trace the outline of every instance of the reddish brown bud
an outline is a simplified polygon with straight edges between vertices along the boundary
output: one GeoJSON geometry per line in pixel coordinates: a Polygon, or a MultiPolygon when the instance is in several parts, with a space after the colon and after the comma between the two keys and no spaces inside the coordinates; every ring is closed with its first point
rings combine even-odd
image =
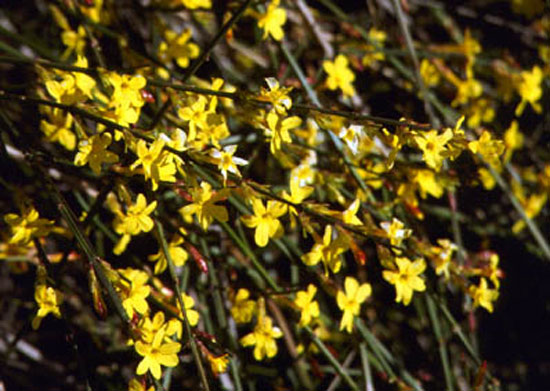
{"type": "Polygon", "coordinates": [[[191,256],[192,257],[199,268],[203,273],[208,273],[208,265],[206,261],[202,255],[192,244],[186,243],[185,246],[191,256]]]}
{"type": "Polygon", "coordinates": [[[143,89],[141,90],[140,91],[141,95],[144,100],[149,103],[154,103],[155,101],[155,99],[153,95],[148,91],[144,89],[143,89]]]}
{"type": "Polygon", "coordinates": [[[107,316],[107,308],[101,294],[101,289],[94,270],[91,266],[89,269],[89,285],[92,296],[94,309],[99,316],[104,320],[107,316]]]}

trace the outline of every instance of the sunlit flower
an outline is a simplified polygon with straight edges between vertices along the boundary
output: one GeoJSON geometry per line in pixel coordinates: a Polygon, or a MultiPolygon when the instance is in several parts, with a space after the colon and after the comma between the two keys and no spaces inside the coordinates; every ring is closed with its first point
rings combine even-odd
{"type": "Polygon", "coordinates": [[[301,315],[299,323],[300,326],[306,326],[310,324],[313,318],[319,317],[320,312],[318,303],[313,299],[318,289],[313,285],[309,284],[306,291],[298,291],[295,298],[294,302],[299,309],[301,315]]]}
{"type": "Polygon", "coordinates": [[[155,379],[160,379],[161,375],[161,366],[171,367],[175,367],[179,362],[177,354],[181,349],[181,345],[176,342],[164,342],[164,331],[160,330],[155,335],[151,343],[146,343],[140,340],[135,343],[135,348],[138,354],[144,357],[142,358],[136,370],[136,374],[142,375],[149,371],[155,379]]]}
{"type": "Polygon", "coordinates": [[[443,133],[439,135],[437,130],[432,130],[415,135],[414,139],[418,146],[423,152],[423,159],[429,167],[437,171],[439,171],[445,157],[444,154],[447,150],[446,145],[453,135],[451,129],[448,129],[443,133]]]}
{"type": "Polygon", "coordinates": [[[50,313],[58,318],[61,317],[60,309],[59,307],[63,301],[63,296],[60,291],[44,284],[38,284],[35,289],[35,300],[39,307],[38,311],[32,321],[32,329],[38,329],[43,318],[50,314],[50,313]]]}
{"type": "Polygon", "coordinates": [[[539,102],[539,101],[542,96],[542,83],[544,75],[540,67],[534,66],[531,71],[521,71],[521,80],[517,87],[518,92],[521,98],[521,101],[516,108],[515,113],[516,116],[521,116],[526,105],[529,103],[535,112],[539,114],[542,112],[542,107],[539,102]]]}
{"type": "Polygon", "coordinates": [[[271,200],[267,202],[267,206],[264,206],[263,202],[258,198],[252,198],[252,205],[254,214],[245,216],[241,218],[245,225],[250,228],[255,228],[255,241],[258,246],[265,247],[270,239],[280,234],[283,228],[278,218],[285,214],[287,210],[286,204],[271,200]]]}
{"type": "Polygon", "coordinates": [[[397,266],[397,270],[387,270],[383,271],[383,278],[390,283],[395,286],[396,292],[396,303],[403,302],[404,305],[408,305],[412,298],[414,291],[424,291],[426,288],[424,280],[419,275],[425,270],[426,266],[424,259],[418,259],[413,262],[404,257],[395,257],[395,263],[397,266]]]}
{"type": "Polygon", "coordinates": [[[252,300],[249,299],[250,293],[247,289],[240,288],[237,292],[232,301],[231,313],[236,323],[248,323],[252,318],[256,310],[256,303],[252,300]]]}
{"type": "Polygon", "coordinates": [[[280,0],[273,0],[268,6],[266,12],[259,17],[258,22],[258,26],[264,30],[263,35],[263,39],[266,39],[270,34],[276,41],[281,41],[284,35],[284,32],[282,28],[286,21],[286,12],[283,8],[279,8],[280,0]]]}
{"type": "Polygon", "coordinates": [[[112,138],[110,133],[105,132],[105,133],[93,135],[91,138],[80,141],[78,148],[78,152],[74,159],[74,163],[78,166],[82,166],[88,164],[94,173],[98,176],[101,172],[102,163],[114,163],[119,161],[118,156],[114,153],[107,150],[108,146],[111,144],[112,138]]]}
{"type": "Polygon", "coordinates": [[[191,190],[192,203],[181,208],[180,207],[179,213],[183,216],[195,214],[202,228],[206,230],[211,223],[215,219],[222,222],[228,221],[228,214],[226,208],[221,205],[217,205],[216,202],[220,201],[226,197],[226,193],[222,191],[214,192],[209,182],[203,181],[200,186],[191,190]]]}
{"type": "Polygon", "coordinates": [[[355,316],[359,315],[361,303],[362,303],[371,295],[372,289],[369,283],[364,283],[360,285],[356,279],[352,277],[346,277],[344,286],[345,288],[344,292],[342,291],[338,291],[337,296],[337,303],[339,308],[344,312],[340,324],[340,330],[345,330],[349,333],[351,333],[353,325],[353,320],[355,316]]]}
{"type": "Polygon", "coordinates": [[[33,206],[23,208],[20,216],[13,213],[5,214],[4,220],[10,227],[12,235],[9,240],[9,244],[25,245],[29,243],[32,239],[47,235],[53,227],[54,222],[40,217],[38,212],[33,206]]]}
{"type": "Polygon", "coordinates": [[[218,165],[218,168],[222,174],[225,183],[227,179],[227,174],[229,172],[239,177],[241,176],[240,172],[237,166],[240,165],[247,165],[248,161],[244,159],[237,157],[233,156],[236,151],[238,145],[230,145],[225,147],[221,150],[215,149],[212,150],[211,155],[214,161],[214,163],[218,165]]]}
{"type": "Polygon", "coordinates": [[[352,83],[355,79],[355,75],[348,65],[349,62],[346,56],[339,54],[334,61],[325,60],[323,63],[323,68],[328,75],[326,82],[326,86],[331,90],[341,89],[344,95],[351,97],[356,93],[352,83]]]}
{"type": "Polygon", "coordinates": [[[265,357],[270,358],[274,357],[277,353],[278,350],[275,338],[280,338],[283,334],[280,329],[272,325],[272,319],[268,316],[264,314],[259,316],[256,324],[252,333],[250,333],[241,339],[240,342],[244,347],[250,346],[254,346],[254,358],[259,361],[263,360],[265,357]]]}
{"type": "Polygon", "coordinates": [[[473,285],[469,287],[468,292],[471,296],[473,298],[475,307],[480,306],[484,308],[489,312],[493,312],[493,302],[497,300],[499,295],[498,290],[488,288],[487,282],[485,278],[481,278],[479,286],[473,285]]]}

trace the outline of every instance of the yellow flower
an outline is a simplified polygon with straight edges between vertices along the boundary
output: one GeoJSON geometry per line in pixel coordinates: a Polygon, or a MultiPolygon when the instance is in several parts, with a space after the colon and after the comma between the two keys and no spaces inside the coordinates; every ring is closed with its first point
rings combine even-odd
{"type": "Polygon", "coordinates": [[[248,290],[243,288],[240,288],[232,301],[231,313],[236,323],[246,323],[250,322],[256,310],[256,304],[253,300],[249,300],[249,296],[250,294],[248,290]]]}
{"type": "MultiPolygon", "coordinates": [[[[179,267],[185,265],[188,258],[188,253],[180,246],[184,241],[183,237],[179,235],[175,235],[172,239],[168,245],[168,250],[171,258],[175,266],[179,267]]],[[[154,270],[154,274],[160,274],[166,269],[167,265],[167,260],[163,250],[159,248],[159,251],[155,254],[148,256],[148,260],[152,262],[156,262],[154,270]]]]}
{"type": "Polygon", "coordinates": [[[492,139],[492,135],[489,131],[484,130],[482,134],[478,140],[472,141],[468,143],[468,148],[474,153],[478,153],[482,156],[483,160],[493,167],[494,169],[499,170],[501,167],[501,163],[499,157],[504,151],[505,146],[502,140],[492,139]]]}
{"type": "Polygon", "coordinates": [[[138,324],[139,332],[139,336],[142,341],[151,344],[156,334],[161,330],[165,333],[165,337],[168,337],[174,334],[173,332],[168,332],[168,323],[165,323],[165,316],[163,312],[159,311],[155,313],[155,314],[152,320],[147,316],[141,318],[138,324]]]}
{"type": "MultiPolygon", "coordinates": [[[[533,218],[537,216],[545,205],[547,201],[547,194],[543,192],[538,194],[533,194],[528,197],[520,197],[520,202],[524,209],[526,214],[529,218],[533,218]]],[[[522,219],[516,222],[512,227],[512,231],[517,234],[522,231],[525,227],[525,221],[522,219]]]]}
{"type": "Polygon", "coordinates": [[[440,75],[437,69],[434,64],[427,59],[422,59],[420,66],[420,74],[424,82],[427,87],[434,87],[438,85],[440,81],[440,75]]]}
{"type": "Polygon", "coordinates": [[[306,326],[310,324],[313,318],[317,318],[320,314],[318,302],[313,300],[314,297],[318,289],[313,285],[309,284],[306,291],[298,291],[295,298],[294,303],[299,309],[301,315],[299,323],[299,326],[306,326]]]}
{"type": "MultiPolygon", "coordinates": [[[[300,186],[300,177],[293,177],[290,181],[290,195],[285,191],[283,191],[282,195],[284,199],[294,204],[299,205],[307,198],[310,196],[314,189],[313,187],[309,186],[300,186]]],[[[288,210],[289,214],[294,215],[299,215],[295,207],[289,205],[288,210]]]]}
{"type": "Polygon", "coordinates": [[[478,169],[478,175],[482,185],[486,190],[491,190],[495,187],[496,183],[496,181],[494,177],[490,171],[486,168],[482,167],[478,169]]]}
{"type": "Polygon", "coordinates": [[[153,220],[149,216],[154,210],[158,202],[154,201],[147,206],[146,197],[142,194],[138,194],[135,204],[128,207],[125,214],[119,207],[113,211],[116,215],[113,224],[115,232],[123,236],[116,245],[113,252],[118,255],[122,253],[125,249],[130,240],[130,237],[137,235],[142,232],[149,232],[154,226],[153,220]]]}
{"type": "Polygon", "coordinates": [[[38,329],[43,318],[50,313],[59,318],[61,317],[59,305],[63,302],[63,297],[60,291],[57,290],[52,287],[49,287],[44,284],[38,284],[35,289],[35,293],[34,298],[39,307],[37,313],[32,321],[32,327],[34,330],[38,329]]]}
{"type": "Polygon", "coordinates": [[[183,107],[178,110],[178,116],[182,119],[188,122],[189,129],[187,138],[188,142],[194,141],[197,136],[197,128],[203,129],[208,127],[207,122],[209,109],[207,105],[207,99],[201,95],[189,106],[183,107]]]}
{"type": "Polygon", "coordinates": [[[266,208],[259,198],[252,198],[252,205],[254,214],[240,217],[245,225],[250,228],[255,228],[255,241],[258,246],[265,247],[270,239],[282,233],[283,228],[278,218],[285,214],[287,210],[287,208],[285,204],[275,201],[268,201],[266,208]]]}
{"type": "Polygon", "coordinates": [[[281,149],[282,142],[291,143],[292,140],[289,131],[301,125],[302,121],[300,117],[294,116],[283,119],[274,109],[268,113],[266,118],[268,126],[267,135],[270,139],[270,151],[274,154],[281,149]]]}
{"type": "Polygon", "coordinates": [[[202,228],[206,230],[211,223],[215,219],[222,222],[228,222],[228,214],[226,208],[223,206],[214,204],[226,196],[226,192],[223,191],[213,192],[210,183],[203,181],[200,186],[191,190],[191,194],[193,201],[192,203],[181,208],[180,208],[179,212],[182,216],[195,214],[202,228]]]}
{"type": "MultiPolygon", "coordinates": [[[[87,74],[83,72],[74,72],[70,74],[72,74],[75,80],[75,84],[79,91],[84,95],[89,98],[93,98],[92,92],[96,85],[96,81],[91,77],[87,74]]],[[[76,67],[84,68],[88,68],[88,61],[86,57],[79,55],[76,61],[72,64],[76,67]]]]}
{"type": "Polygon", "coordinates": [[[82,166],[88,164],[94,173],[98,176],[101,172],[101,167],[103,163],[113,163],[118,162],[118,156],[114,153],[107,150],[108,146],[111,144],[112,138],[111,133],[105,133],[93,135],[90,139],[86,139],[79,142],[78,152],[75,157],[74,162],[77,166],[82,166]]]}
{"type": "MultiPolygon", "coordinates": [[[[182,297],[183,304],[185,308],[185,313],[190,326],[196,326],[199,321],[199,314],[194,308],[195,303],[194,298],[184,293],[183,292],[182,297]]],[[[181,338],[183,328],[182,327],[182,322],[177,319],[173,319],[167,323],[167,333],[171,335],[176,334],[178,338],[181,338]]],[[[184,316],[178,299],[176,302],[179,316],[183,318],[184,316]]]]}
{"type": "Polygon", "coordinates": [[[290,109],[292,105],[292,101],[289,94],[292,89],[291,87],[280,87],[279,83],[274,77],[270,77],[265,79],[266,83],[268,84],[269,90],[262,87],[260,94],[257,99],[262,101],[266,101],[271,103],[276,113],[280,115],[284,115],[290,109]]]}
{"type": "Polygon", "coordinates": [[[160,330],[155,335],[151,343],[145,343],[142,341],[136,341],[135,348],[137,353],[143,357],[136,370],[136,374],[142,375],[149,371],[155,379],[160,379],[161,375],[161,366],[171,367],[175,367],[179,362],[177,354],[181,349],[181,345],[179,343],[173,342],[164,343],[164,331],[160,330]]]}
{"type": "Polygon", "coordinates": [[[473,100],[473,101],[467,109],[466,114],[468,118],[467,121],[467,126],[471,128],[475,128],[479,126],[482,122],[487,123],[491,123],[493,120],[495,115],[495,111],[491,104],[490,100],[482,98],[473,100]]]}
{"type": "Polygon", "coordinates": [[[527,103],[529,103],[535,112],[539,114],[542,112],[542,108],[539,102],[538,102],[542,96],[542,83],[544,76],[544,74],[539,66],[534,66],[531,71],[525,71],[521,72],[521,81],[516,87],[521,98],[521,101],[516,108],[515,113],[516,116],[521,116],[527,103]]]}
{"type": "Polygon", "coordinates": [[[360,201],[359,199],[355,199],[349,206],[346,210],[341,213],[341,218],[344,223],[350,225],[364,225],[361,221],[356,215],[360,206],[360,201]]]}
{"type": "Polygon", "coordinates": [[[221,354],[223,355],[216,356],[208,352],[206,356],[210,365],[210,367],[214,375],[215,376],[219,376],[218,375],[227,371],[227,367],[229,362],[229,354],[227,353],[221,354]]]}
{"type": "Polygon", "coordinates": [[[78,27],[76,31],[69,29],[66,30],[61,33],[61,39],[63,43],[67,47],[61,57],[61,60],[67,60],[73,51],[78,55],[83,55],[85,50],[86,42],[86,33],[84,28],[82,25],[78,27]]]}
{"type": "Polygon", "coordinates": [[[155,390],[154,386],[150,386],[148,389],[146,386],[146,382],[145,378],[141,378],[141,380],[137,379],[139,378],[134,377],[129,381],[128,386],[128,391],[155,391],[155,390]]]}
{"type": "Polygon", "coordinates": [[[137,167],[142,166],[144,174],[145,180],[151,179],[152,186],[152,190],[155,191],[158,189],[158,182],[163,181],[173,183],[175,182],[176,165],[171,157],[171,154],[163,150],[165,143],[161,136],[151,144],[150,149],[147,149],[147,145],[145,140],[140,139],[137,144],[136,152],[138,159],[129,167],[133,170],[137,167]]]}
{"type": "MultiPolygon", "coordinates": [[[[182,294],[182,300],[185,308],[188,321],[191,326],[195,326],[198,324],[199,318],[199,314],[194,308],[195,303],[194,298],[190,296],[185,294],[182,294]]],[[[178,303],[178,309],[180,309],[179,302],[178,303]]],[[[183,316],[183,314],[180,310],[181,315],[183,316]]]]}
{"type": "Polygon", "coordinates": [[[505,152],[504,161],[509,161],[514,151],[522,148],[524,140],[524,136],[519,129],[519,123],[515,120],[511,122],[509,128],[505,132],[504,136],[505,152]]]}
{"type": "Polygon", "coordinates": [[[116,105],[139,107],[144,106],[145,100],[141,93],[141,89],[145,88],[146,84],[146,79],[140,75],[134,76],[126,74],[120,75],[115,72],[109,72],[106,77],[107,81],[113,86],[113,92],[111,97],[111,101],[114,101],[116,105]]]}
{"type": "Polygon", "coordinates": [[[429,167],[439,172],[444,159],[444,155],[447,151],[446,145],[449,140],[451,140],[453,133],[451,129],[446,129],[445,132],[438,136],[438,130],[432,130],[415,135],[414,139],[419,148],[423,151],[423,159],[429,167]]]}
{"type": "Polygon", "coordinates": [[[117,287],[123,299],[122,304],[130,319],[134,316],[134,312],[144,315],[149,309],[148,304],[146,300],[150,293],[150,288],[147,284],[148,278],[148,274],[142,271],[130,268],[119,270],[120,274],[126,279],[120,279],[117,287]]]}
{"type": "Polygon", "coordinates": [[[359,144],[362,133],[363,127],[358,125],[352,125],[348,127],[343,127],[338,134],[338,135],[346,144],[355,156],[359,151],[359,144]]]}
{"type": "Polygon", "coordinates": [[[247,165],[248,161],[244,159],[237,157],[232,156],[236,152],[237,146],[235,145],[230,145],[223,148],[223,150],[213,149],[210,156],[214,159],[214,164],[217,164],[220,171],[224,179],[224,186],[227,179],[227,173],[229,172],[241,178],[241,175],[237,165],[247,165]]]}
{"type": "Polygon", "coordinates": [[[459,248],[456,245],[447,239],[438,239],[437,242],[440,246],[432,246],[431,251],[433,255],[432,260],[436,268],[436,274],[439,275],[443,274],[446,280],[448,280],[450,275],[450,271],[449,269],[453,253],[459,248]]]}
{"type": "Polygon", "coordinates": [[[481,278],[479,286],[473,285],[469,287],[468,292],[471,296],[474,301],[474,307],[480,306],[484,308],[489,312],[493,312],[493,302],[497,300],[499,295],[498,290],[494,289],[489,289],[487,285],[485,278],[481,278]]]}
{"type": "Polygon", "coordinates": [[[68,150],[74,150],[76,146],[76,136],[71,130],[73,122],[73,118],[71,114],[65,112],[57,108],[44,108],[44,111],[48,118],[48,119],[42,119],[40,123],[40,128],[46,137],[48,141],[54,142],[58,142],[68,150]]]}
{"type": "Polygon", "coordinates": [[[75,78],[69,73],[65,72],[61,74],[61,78],[59,81],[57,77],[53,77],[45,81],[45,87],[48,92],[57,102],[67,104],[72,104],[79,101],[78,92],[76,88],[75,78]]]}
{"type": "Polygon", "coordinates": [[[159,58],[166,64],[170,63],[172,60],[176,60],[177,64],[182,68],[186,68],[189,66],[190,60],[198,57],[200,49],[197,45],[189,41],[191,37],[191,29],[185,29],[179,36],[177,33],[171,30],[166,30],[164,34],[165,40],[159,45],[159,58]]]}
{"type": "Polygon", "coordinates": [[[332,226],[326,225],[323,238],[315,237],[316,242],[309,253],[302,255],[301,259],[306,265],[311,266],[315,265],[320,261],[324,262],[325,274],[328,274],[329,267],[333,273],[337,273],[340,270],[341,266],[340,254],[344,253],[347,249],[347,245],[343,236],[339,236],[336,240],[332,241],[332,226]]]}
{"type": "Polygon", "coordinates": [[[483,92],[483,88],[481,83],[477,80],[474,77],[471,65],[469,65],[466,70],[466,74],[467,76],[466,80],[462,80],[455,76],[450,77],[450,81],[456,86],[457,90],[457,94],[451,104],[454,107],[468,103],[471,99],[478,98],[483,92]]]}
{"type": "Polygon", "coordinates": [[[211,0],[180,0],[180,1],[186,8],[191,9],[195,9],[202,8],[209,9],[213,6],[211,0]]]}
{"type": "Polygon", "coordinates": [[[387,37],[385,32],[377,29],[373,27],[368,31],[368,37],[370,42],[365,48],[367,52],[362,59],[362,64],[366,66],[370,66],[374,65],[377,61],[381,61],[385,59],[385,56],[382,50],[387,37]]]}
{"type": "Polygon", "coordinates": [[[46,219],[40,218],[38,212],[33,206],[23,208],[21,216],[11,213],[5,215],[4,220],[10,227],[12,236],[7,243],[19,245],[27,245],[32,239],[47,235],[53,227],[54,222],[46,219]]]}
{"type": "Polygon", "coordinates": [[[387,236],[390,240],[391,245],[396,246],[400,246],[403,240],[407,238],[412,234],[412,230],[404,228],[404,224],[399,220],[397,218],[393,218],[391,223],[389,222],[381,222],[380,225],[385,232],[386,232],[387,236]]]}
{"type": "Polygon", "coordinates": [[[250,333],[241,339],[240,342],[243,347],[254,346],[254,358],[259,361],[265,357],[270,358],[274,357],[277,353],[277,345],[275,339],[280,338],[283,334],[280,329],[272,326],[272,319],[264,314],[259,316],[256,324],[252,333],[250,333]]]}
{"type": "Polygon", "coordinates": [[[350,97],[355,95],[355,90],[352,83],[355,79],[355,75],[352,70],[348,66],[348,59],[340,53],[333,62],[326,60],[323,63],[323,68],[328,75],[326,82],[326,86],[331,90],[341,89],[344,95],[350,97]]]}
{"type": "Polygon", "coordinates": [[[440,198],[443,194],[443,187],[440,182],[436,177],[433,171],[425,169],[419,169],[414,171],[413,181],[418,185],[420,195],[424,200],[428,194],[436,198],[440,198]]]}
{"type": "Polygon", "coordinates": [[[396,303],[403,302],[404,305],[408,305],[412,299],[413,291],[424,291],[426,287],[423,279],[419,275],[425,270],[426,266],[424,259],[418,259],[413,262],[404,257],[396,257],[395,260],[398,270],[387,270],[383,271],[383,278],[387,281],[395,286],[396,292],[396,303]]]}
{"type": "Polygon", "coordinates": [[[113,91],[109,101],[109,108],[114,109],[114,113],[109,113],[114,116],[114,120],[124,127],[135,123],[138,121],[142,106],[145,104],[145,100],[140,91],[146,86],[146,79],[141,75],[134,76],[125,74],[121,75],[115,72],[108,72],[105,77],[106,82],[112,85],[113,91]]]}
{"type": "Polygon", "coordinates": [[[353,320],[355,316],[359,315],[361,303],[362,303],[371,295],[372,289],[369,283],[364,283],[360,285],[356,279],[352,277],[346,277],[344,285],[346,292],[338,291],[337,296],[337,302],[338,306],[343,312],[343,314],[340,325],[340,330],[344,329],[349,333],[351,333],[353,325],[353,320]]]}
{"type": "Polygon", "coordinates": [[[286,12],[283,8],[279,8],[280,0],[273,0],[268,6],[266,12],[259,16],[258,22],[258,26],[264,30],[262,39],[266,39],[270,34],[276,41],[281,41],[284,35],[284,32],[282,28],[286,21],[286,12]]]}

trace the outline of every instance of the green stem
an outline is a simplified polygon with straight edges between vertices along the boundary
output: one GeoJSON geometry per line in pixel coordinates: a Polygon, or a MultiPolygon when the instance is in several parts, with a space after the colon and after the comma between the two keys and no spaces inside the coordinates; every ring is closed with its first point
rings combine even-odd
{"type": "Polygon", "coordinates": [[[86,255],[89,263],[93,268],[98,277],[99,282],[106,291],[118,315],[126,326],[130,327],[130,320],[114,287],[108,278],[100,261],[100,259],[95,253],[91,244],[88,239],[81,230],[78,225],[77,220],[65,199],[51,181],[48,176],[44,173],[46,179],[47,179],[51,193],[56,201],[60,212],[66,221],[77,242],[86,255]]]}
{"type": "Polygon", "coordinates": [[[362,341],[359,346],[361,361],[365,383],[365,391],[374,391],[374,387],[372,377],[372,375],[369,362],[369,358],[366,343],[362,341]]]}
{"type": "MultiPolygon", "coordinates": [[[[322,108],[322,106],[315,92],[310,85],[296,60],[283,42],[280,46],[291,67],[305,89],[308,96],[315,106],[322,108]]],[[[344,150],[342,142],[331,130],[325,130],[346,165],[352,176],[362,190],[366,192],[369,190],[355,168],[352,164],[344,150]]]]}
{"type": "Polygon", "coordinates": [[[467,337],[458,323],[454,318],[446,306],[433,297],[431,298],[436,301],[443,314],[449,323],[454,333],[456,333],[459,338],[476,365],[479,366],[482,364],[482,360],[481,360],[467,337]]]}
{"type": "Polygon", "coordinates": [[[218,43],[225,35],[230,28],[240,19],[246,10],[252,2],[252,0],[246,0],[230,19],[227,21],[207,47],[203,50],[201,54],[187,70],[182,77],[182,81],[185,82],[193,75],[194,75],[200,66],[206,61],[209,56],[211,52],[218,43]]]}
{"type": "Polygon", "coordinates": [[[351,389],[355,391],[359,390],[358,386],[355,382],[349,375],[340,363],[336,359],[321,340],[317,337],[309,327],[304,327],[304,329],[311,339],[314,344],[318,347],[321,352],[327,359],[351,389]]]}
{"type": "Polygon", "coordinates": [[[535,240],[542,250],[547,261],[550,261],[550,246],[542,233],[539,229],[537,225],[527,214],[525,210],[517,198],[510,189],[500,174],[489,165],[487,165],[488,168],[498,184],[507,196],[514,207],[524,221],[528,228],[531,232],[535,240]]]}
{"type": "Polygon", "coordinates": [[[443,337],[439,320],[437,313],[435,304],[433,300],[429,295],[425,295],[429,317],[433,327],[434,333],[439,345],[439,352],[444,372],[445,379],[447,391],[454,391],[453,375],[450,367],[449,360],[446,343],[443,337]]]}
{"type": "Polygon", "coordinates": [[[256,270],[270,287],[272,289],[276,292],[281,292],[282,290],[269,274],[257,258],[255,254],[246,242],[240,238],[238,234],[235,232],[231,226],[225,222],[220,222],[221,226],[232,239],[239,247],[250,259],[253,265],[256,270]]]}
{"type": "Polygon", "coordinates": [[[188,319],[185,306],[183,300],[179,282],[174,263],[169,250],[169,246],[166,240],[162,226],[162,224],[156,219],[155,224],[160,244],[165,257],[166,257],[170,275],[175,287],[177,298],[183,317],[183,321],[186,335],[190,344],[193,358],[198,368],[200,379],[205,391],[209,391],[210,389],[206,374],[200,355],[197,344],[194,338],[188,319]]]}

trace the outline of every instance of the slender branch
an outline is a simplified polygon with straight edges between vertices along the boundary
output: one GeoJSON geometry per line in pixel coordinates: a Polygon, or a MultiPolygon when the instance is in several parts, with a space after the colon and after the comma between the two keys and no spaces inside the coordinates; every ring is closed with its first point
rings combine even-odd
{"type": "Polygon", "coordinates": [[[169,272],[175,287],[177,298],[183,317],[183,321],[186,334],[191,347],[192,354],[195,362],[198,368],[200,379],[205,391],[209,391],[210,389],[206,374],[198,348],[197,344],[194,338],[188,318],[186,309],[183,300],[179,282],[174,263],[169,250],[169,246],[166,240],[162,226],[160,222],[156,219],[155,224],[157,231],[158,238],[160,242],[162,250],[167,261],[169,272]]]}

